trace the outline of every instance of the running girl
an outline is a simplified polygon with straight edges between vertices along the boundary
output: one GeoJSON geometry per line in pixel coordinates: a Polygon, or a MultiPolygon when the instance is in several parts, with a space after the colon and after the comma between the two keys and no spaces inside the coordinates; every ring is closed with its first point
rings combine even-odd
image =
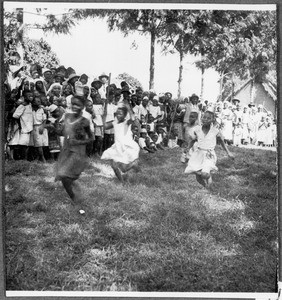
{"type": "Polygon", "coordinates": [[[187,166],[184,173],[191,174],[196,174],[196,179],[199,183],[205,187],[209,188],[212,182],[211,172],[217,170],[216,164],[217,158],[214,150],[218,139],[223,148],[227,153],[229,157],[234,157],[229,151],[218,128],[213,125],[214,119],[214,112],[209,110],[204,113],[202,120],[202,126],[199,125],[195,127],[194,134],[189,144],[188,149],[191,149],[196,141],[198,142],[197,149],[192,153],[187,166]]]}
{"type": "MultiPolygon", "coordinates": [[[[86,153],[86,145],[93,142],[93,135],[90,128],[89,120],[82,116],[82,112],[84,107],[84,101],[78,96],[72,96],[71,102],[72,106],[72,113],[66,113],[64,117],[63,134],[64,132],[64,143],[63,148],[59,156],[57,165],[55,181],[61,180],[66,191],[75,205],[77,207],[82,205],[82,199],[79,185],[75,182],[86,167],[88,163],[88,157],[86,153]]],[[[80,209],[78,213],[85,214],[84,210],[80,209]]]]}
{"type": "Polygon", "coordinates": [[[114,144],[109,148],[103,152],[101,159],[107,160],[111,160],[111,165],[118,179],[122,182],[124,182],[125,176],[121,172],[125,173],[132,169],[138,172],[139,168],[138,164],[139,162],[139,153],[140,149],[139,146],[133,139],[131,128],[134,118],[130,107],[128,103],[124,101],[124,103],[119,104],[115,115],[115,120],[105,123],[105,130],[112,128],[114,128],[114,144]],[[130,116],[130,120],[126,119],[128,112],[130,116]]]}

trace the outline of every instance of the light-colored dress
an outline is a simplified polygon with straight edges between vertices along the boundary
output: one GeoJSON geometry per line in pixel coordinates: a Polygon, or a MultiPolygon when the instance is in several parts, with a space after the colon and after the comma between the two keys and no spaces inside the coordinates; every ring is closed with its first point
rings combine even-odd
{"type": "Polygon", "coordinates": [[[190,160],[189,158],[188,164],[184,172],[188,174],[195,173],[199,171],[209,173],[212,171],[217,171],[218,169],[216,166],[217,157],[214,150],[216,145],[216,140],[217,136],[221,134],[219,130],[216,126],[211,125],[209,132],[205,135],[201,127],[203,126],[197,125],[194,130],[194,135],[193,139],[198,141],[197,148],[191,155],[190,160]]]}
{"type": "Polygon", "coordinates": [[[9,145],[18,145],[29,146],[30,140],[30,135],[33,129],[33,117],[32,108],[31,104],[25,105],[20,104],[17,108],[13,115],[13,118],[20,119],[21,130],[16,130],[12,140],[10,141],[9,145]]]}
{"type": "Polygon", "coordinates": [[[101,159],[107,160],[111,160],[122,163],[128,164],[139,158],[139,153],[140,149],[138,144],[134,141],[131,129],[131,125],[128,125],[126,121],[119,123],[115,119],[113,123],[114,129],[114,133],[115,143],[109,148],[102,153],[101,159]]]}

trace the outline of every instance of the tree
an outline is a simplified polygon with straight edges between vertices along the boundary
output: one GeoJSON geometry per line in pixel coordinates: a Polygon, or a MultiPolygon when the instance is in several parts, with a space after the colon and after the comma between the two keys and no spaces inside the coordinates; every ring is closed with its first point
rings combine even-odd
{"type": "Polygon", "coordinates": [[[159,41],[163,48],[163,51],[165,54],[170,53],[175,53],[175,51],[179,53],[179,69],[178,86],[178,90],[177,97],[180,98],[181,96],[181,89],[183,78],[183,61],[184,57],[188,50],[187,44],[184,42],[185,34],[189,29],[189,23],[186,21],[189,16],[189,12],[185,10],[180,11],[176,10],[165,10],[166,25],[163,29],[159,41]]]}
{"type": "Polygon", "coordinates": [[[22,9],[17,10],[12,12],[5,12],[4,15],[5,22],[4,23],[4,64],[6,75],[13,66],[29,65],[35,63],[37,63],[44,67],[50,68],[59,65],[59,60],[55,53],[51,51],[51,47],[42,39],[38,40],[34,40],[24,37],[25,30],[27,25],[23,24],[22,15],[22,9]]]}
{"type": "Polygon", "coordinates": [[[37,63],[43,67],[50,68],[55,67],[59,65],[59,60],[56,54],[52,51],[50,46],[47,42],[42,39],[38,40],[35,40],[27,38],[23,38],[24,60],[25,64],[32,64],[37,63]]]}
{"type": "Polygon", "coordinates": [[[216,37],[210,41],[213,51],[206,52],[206,58],[209,65],[214,67],[221,74],[221,86],[223,91],[224,85],[233,86],[236,78],[243,80],[247,78],[251,78],[256,81],[261,81],[271,69],[276,68],[277,43],[276,38],[276,15],[275,11],[266,11],[213,11],[212,21],[221,27],[216,37]],[[261,53],[265,53],[268,61],[267,62],[261,57],[261,53]]]}
{"type": "Polygon", "coordinates": [[[139,87],[143,89],[142,86],[142,84],[138,81],[139,80],[126,73],[121,73],[123,74],[120,74],[114,79],[119,82],[119,83],[123,81],[127,82],[127,83],[131,89],[136,90],[137,87],[139,87]]]}
{"type": "Polygon", "coordinates": [[[109,29],[112,30],[118,29],[122,31],[126,37],[131,31],[137,31],[144,35],[150,35],[150,72],[149,89],[154,89],[154,81],[155,59],[155,42],[160,36],[164,27],[166,26],[166,20],[164,17],[164,10],[112,10],[107,13],[109,29]]]}

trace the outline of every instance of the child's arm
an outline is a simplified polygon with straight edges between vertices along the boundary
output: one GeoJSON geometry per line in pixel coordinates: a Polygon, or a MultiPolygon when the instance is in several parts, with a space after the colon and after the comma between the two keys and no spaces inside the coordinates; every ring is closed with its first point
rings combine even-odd
{"type": "Polygon", "coordinates": [[[110,122],[105,122],[103,126],[105,131],[106,130],[113,128],[113,121],[108,121],[110,122]]]}

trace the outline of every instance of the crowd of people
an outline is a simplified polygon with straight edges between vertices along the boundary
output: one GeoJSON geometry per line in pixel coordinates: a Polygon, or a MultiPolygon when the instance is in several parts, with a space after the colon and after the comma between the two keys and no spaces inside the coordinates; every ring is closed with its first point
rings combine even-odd
{"type": "MultiPolygon", "coordinates": [[[[251,102],[248,106],[241,107],[240,100],[235,99],[231,102],[219,102],[212,104],[207,101],[199,103],[199,97],[195,94],[181,101],[174,101],[170,92],[158,95],[152,91],[147,92],[138,87],[134,90],[124,81],[120,83],[120,87],[110,83],[108,75],[102,74],[91,82],[86,74],[77,75],[72,67],[67,69],[63,67],[39,70],[38,66],[29,70],[20,70],[14,75],[12,87],[6,84],[6,152],[9,159],[38,159],[44,162],[48,159],[54,159],[61,150],[63,143],[63,138],[57,135],[53,125],[59,126],[60,120],[66,112],[71,112],[71,96],[80,88],[85,107],[83,113],[90,121],[90,127],[94,137],[93,145],[87,147],[88,156],[96,155],[101,156],[103,152],[114,144],[114,130],[105,128],[103,122],[113,121],[119,103],[128,102],[136,120],[132,127],[133,138],[139,145],[143,152],[153,153],[166,147],[181,147],[185,149],[189,140],[190,123],[189,118],[191,111],[197,115],[194,125],[201,124],[201,116],[206,109],[213,105],[216,126],[221,129],[224,140],[227,144],[237,146],[251,144],[261,146],[276,146],[276,126],[274,117],[270,112],[266,112],[262,105],[257,106],[251,102]]],[[[182,161],[186,160],[182,156],[182,161]]]]}

